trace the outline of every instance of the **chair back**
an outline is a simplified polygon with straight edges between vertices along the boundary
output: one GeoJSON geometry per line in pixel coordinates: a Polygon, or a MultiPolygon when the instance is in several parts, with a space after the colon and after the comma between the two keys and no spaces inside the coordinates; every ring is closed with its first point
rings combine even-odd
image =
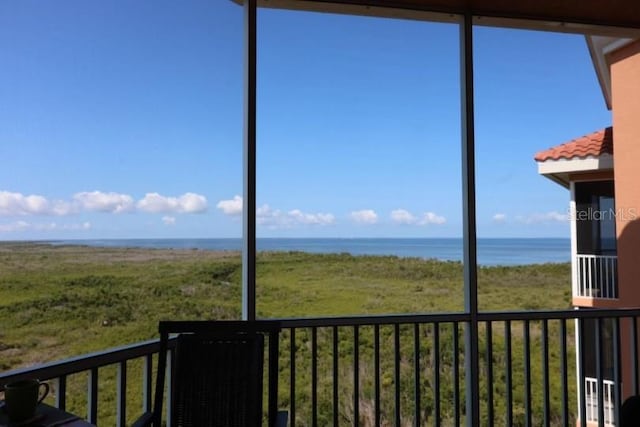
{"type": "Polygon", "coordinates": [[[171,360],[170,390],[171,394],[169,416],[174,427],[257,427],[262,425],[263,407],[263,376],[265,335],[269,339],[269,381],[268,385],[269,425],[274,426],[277,414],[277,376],[279,323],[274,321],[162,321],[159,326],[161,341],[154,411],[155,425],[160,426],[164,385],[164,372],[167,362],[168,342],[171,334],[178,334],[171,360]]]}
{"type": "Polygon", "coordinates": [[[636,427],[640,426],[640,396],[635,395],[626,399],[621,408],[620,415],[620,427],[636,427]]]}

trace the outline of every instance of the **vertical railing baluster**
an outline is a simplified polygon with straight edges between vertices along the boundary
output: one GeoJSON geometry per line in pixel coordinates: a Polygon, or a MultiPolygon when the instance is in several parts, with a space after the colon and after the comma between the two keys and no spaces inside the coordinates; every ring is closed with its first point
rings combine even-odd
{"type": "Polygon", "coordinates": [[[633,316],[631,319],[631,338],[632,372],[632,386],[633,394],[636,395],[640,394],[640,390],[638,378],[639,371],[638,362],[638,336],[637,317],[633,316]]]}
{"type": "Polygon", "coordinates": [[[597,298],[602,298],[603,296],[601,292],[600,286],[598,266],[598,259],[596,256],[592,256],[592,280],[593,292],[593,296],[597,298]]]}
{"type": "Polygon", "coordinates": [[[561,382],[562,380],[561,389],[562,425],[568,427],[569,425],[568,389],[567,350],[567,328],[565,319],[560,319],[560,354],[561,358],[560,362],[561,376],[561,382]]]}
{"type": "Polygon", "coordinates": [[[600,297],[601,298],[608,298],[608,296],[605,291],[604,284],[603,274],[604,270],[603,265],[603,260],[600,256],[596,259],[597,267],[596,276],[597,280],[597,284],[600,297]]]}
{"type": "Polygon", "coordinates": [[[460,378],[459,369],[459,331],[458,322],[454,322],[452,326],[453,330],[453,369],[452,376],[453,374],[454,398],[454,425],[459,426],[461,421],[460,412],[460,393],[459,376],[460,378]]]}
{"type": "Polygon", "coordinates": [[[594,256],[594,282],[595,280],[594,286],[596,289],[597,297],[601,298],[605,297],[601,294],[603,294],[603,290],[601,284],[602,284],[601,279],[601,275],[600,264],[601,260],[600,257],[598,257],[594,256]]]}
{"type": "Polygon", "coordinates": [[[590,256],[589,259],[588,269],[589,273],[588,277],[589,279],[589,287],[590,291],[589,295],[590,297],[594,297],[594,290],[595,286],[594,281],[594,260],[593,256],[590,256]]]}
{"type": "Polygon", "coordinates": [[[601,277],[602,275],[601,282],[601,286],[606,289],[606,293],[605,298],[614,299],[612,289],[610,282],[610,256],[603,256],[601,260],[602,268],[601,277]]]}
{"type": "Polygon", "coordinates": [[[434,330],[433,337],[434,365],[434,422],[436,427],[440,426],[441,417],[440,396],[440,332],[440,323],[434,323],[433,326],[434,330]]]}
{"type": "Polygon", "coordinates": [[[142,402],[142,413],[150,412],[152,409],[152,403],[153,393],[152,389],[153,367],[153,354],[148,354],[143,358],[142,379],[142,389],[143,393],[142,402]]]}
{"type": "Polygon", "coordinates": [[[613,282],[613,274],[612,274],[614,266],[613,263],[613,257],[609,257],[607,261],[607,279],[610,289],[611,295],[610,293],[612,299],[616,298],[614,285],[613,282]]]}
{"type": "Polygon", "coordinates": [[[395,411],[395,426],[400,427],[401,420],[400,395],[401,388],[400,385],[401,378],[400,377],[400,325],[396,323],[394,326],[394,380],[395,398],[394,403],[395,411]]]}
{"type": "Polygon", "coordinates": [[[338,425],[339,415],[339,347],[339,332],[337,326],[333,326],[333,425],[338,425]]]}
{"type": "Polygon", "coordinates": [[[121,427],[126,425],[126,408],[127,392],[126,394],[127,386],[127,365],[126,361],[122,361],[118,364],[117,377],[117,403],[116,416],[117,426],[121,427]]]}
{"type": "Polygon", "coordinates": [[[588,378],[585,377],[584,381],[585,383],[585,389],[587,394],[585,396],[585,404],[588,405],[587,410],[587,423],[596,420],[598,415],[596,412],[599,409],[594,407],[593,402],[593,396],[598,396],[598,379],[596,378],[595,382],[588,378]]]}
{"type": "Polygon", "coordinates": [[[375,426],[380,427],[381,419],[380,391],[380,335],[379,326],[377,323],[374,327],[374,366],[375,372],[374,376],[375,380],[375,404],[375,426]]]}
{"type": "Polygon", "coordinates": [[[588,295],[589,297],[593,297],[593,293],[592,266],[593,260],[591,256],[586,257],[587,273],[587,277],[586,275],[587,283],[588,295]]]}
{"type": "Polygon", "coordinates": [[[165,387],[166,391],[166,415],[167,419],[166,426],[168,427],[172,427],[172,417],[173,385],[174,375],[172,367],[173,367],[173,359],[175,355],[173,349],[167,349],[166,371],[166,375],[165,373],[166,381],[165,387]]]}
{"type": "Polygon", "coordinates": [[[605,271],[605,259],[601,256],[597,256],[596,259],[597,268],[596,275],[598,291],[599,298],[608,298],[608,290],[606,286],[605,271]]]}
{"type": "Polygon", "coordinates": [[[590,281],[589,277],[590,259],[587,257],[585,257],[584,260],[585,273],[584,277],[585,285],[585,296],[591,296],[590,289],[590,281]]]}
{"type": "Polygon", "coordinates": [[[511,347],[512,343],[511,334],[511,321],[506,319],[505,324],[504,338],[505,342],[505,389],[506,411],[507,409],[506,418],[506,425],[509,426],[513,425],[513,410],[512,387],[512,351],[511,347]]]}
{"type": "Polygon", "coordinates": [[[94,367],[89,371],[88,390],[88,394],[87,399],[88,405],[87,418],[91,424],[97,424],[98,402],[98,368],[94,367]]]}
{"type": "Polygon", "coordinates": [[[617,299],[615,284],[614,278],[615,264],[615,257],[610,257],[608,264],[608,280],[610,284],[611,292],[611,297],[615,299],[616,297],[617,299]]]}
{"type": "Polygon", "coordinates": [[[317,427],[317,327],[311,327],[311,387],[312,423],[312,427],[317,427]]]}
{"type": "Polygon", "coordinates": [[[421,385],[420,376],[420,360],[421,356],[420,347],[420,326],[418,323],[414,323],[414,427],[420,427],[421,423],[421,394],[420,389],[421,385]]]}
{"type": "Polygon", "coordinates": [[[613,405],[609,409],[610,423],[613,418],[614,425],[619,426],[620,424],[619,413],[622,403],[622,393],[620,369],[621,369],[620,360],[621,355],[620,348],[621,348],[620,341],[620,317],[615,318],[608,320],[613,323],[612,327],[613,351],[613,390],[614,394],[613,399],[613,405]]]}
{"type": "Polygon", "coordinates": [[[354,334],[353,357],[353,387],[354,393],[353,397],[354,401],[354,425],[359,427],[359,329],[358,325],[354,325],[354,334]]]}
{"type": "Polygon", "coordinates": [[[543,392],[543,405],[544,425],[549,427],[550,419],[550,402],[549,371],[549,361],[548,338],[548,320],[543,318],[542,325],[542,335],[541,339],[542,355],[543,392]]]}
{"type": "Polygon", "coordinates": [[[616,279],[616,271],[617,267],[616,263],[617,261],[617,257],[613,256],[611,259],[610,278],[613,296],[613,298],[618,298],[617,291],[617,287],[615,277],[616,279]]]}
{"type": "Polygon", "coordinates": [[[591,267],[591,260],[588,256],[585,259],[585,282],[586,296],[590,297],[592,296],[591,289],[591,281],[590,277],[591,267]]]}
{"type": "Polygon", "coordinates": [[[599,273],[597,269],[598,267],[598,260],[596,256],[592,256],[592,277],[593,295],[591,296],[598,298],[602,298],[602,294],[598,292],[600,291],[599,284],[598,273],[599,273]]]}
{"type": "Polygon", "coordinates": [[[613,261],[613,257],[609,257],[608,261],[607,262],[607,282],[610,288],[610,297],[614,299],[616,298],[614,282],[613,277],[614,265],[613,261]]]}
{"type": "Polygon", "coordinates": [[[289,401],[290,423],[292,427],[295,427],[296,423],[296,331],[295,327],[290,327],[290,377],[289,392],[290,396],[289,401]]]}
{"type": "Polygon", "coordinates": [[[67,376],[63,375],[56,379],[56,383],[55,406],[63,410],[67,409],[66,408],[66,382],[67,376]]]}
{"type": "Polygon", "coordinates": [[[523,324],[524,340],[524,359],[525,397],[525,412],[526,426],[530,427],[532,422],[531,405],[531,381],[530,358],[530,320],[525,320],[523,324]]]}
{"type": "Polygon", "coordinates": [[[599,427],[604,427],[604,396],[603,373],[602,366],[603,362],[601,353],[602,349],[602,318],[595,318],[596,331],[595,344],[595,356],[596,372],[597,384],[596,388],[597,392],[597,418],[599,427]]]}
{"type": "Polygon", "coordinates": [[[600,286],[605,286],[607,291],[605,297],[608,298],[613,298],[613,295],[611,291],[609,276],[609,261],[608,256],[607,258],[603,260],[604,266],[604,275],[603,273],[604,278],[602,281],[602,285],[600,286]]]}
{"type": "Polygon", "coordinates": [[[579,256],[580,270],[580,286],[581,292],[580,296],[586,296],[586,284],[585,261],[583,256],[579,256]]]}
{"type": "Polygon", "coordinates": [[[585,276],[586,278],[585,271],[585,264],[583,256],[579,256],[579,260],[580,274],[579,278],[580,284],[580,289],[581,293],[580,296],[586,296],[586,283],[585,276]]]}
{"type": "Polygon", "coordinates": [[[613,286],[615,297],[616,298],[618,298],[618,257],[616,256],[613,260],[613,278],[612,276],[613,282],[613,286]]]}
{"type": "Polygon", "coordinates": [[[578,369],[578,379],[579,397],[581,401],[579,402],[580,422],[581,427],[587,427],[586,412],[586,408],[587,400],[585,382],[586,382],[584,364],[585,366],[585,350],[584,346],[585,328],[585,319],[579,318],[577,323],[579,330],[577,334],[579,338],[578,353],[579,364],[578,369]]]}
{"type": "Polygon", "coordinates": [[[492,328],[491,321],[487,321],[485,324],[486,332],[486,355],[485,353],[486,360],[487,404],[487,411],[488,425],[492,426],[494,422],[493,399],[493,367],[492,328]]]}

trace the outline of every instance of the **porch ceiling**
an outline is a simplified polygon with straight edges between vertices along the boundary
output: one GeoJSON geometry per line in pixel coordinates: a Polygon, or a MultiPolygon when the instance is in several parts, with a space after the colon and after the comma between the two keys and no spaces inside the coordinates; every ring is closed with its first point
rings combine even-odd
{"type": "MultiPolygon", "coordinates": [[[[633,0],[611,0],[604,3],[600,0],[532,0],[524,1],[502,0],[258,0],[258,6],[299,10],[309,10],[340,13],[421,19],[447,20],[446,15],[470,13],[483,20],[482,24],[489,25],[512,26],[522,28],[544,29],[582,33],[596,32],[588,27],[594,25],[620,28],[598,29],[596,33],[623,36],[629,33],[622,28],[631,28],[640,29],[640,2],[633,0]],[[526,24],[519,20],[531,20],[539,22],[526,24]]],[[[233,0],[240,4],[244,0],[233,0]]]]}

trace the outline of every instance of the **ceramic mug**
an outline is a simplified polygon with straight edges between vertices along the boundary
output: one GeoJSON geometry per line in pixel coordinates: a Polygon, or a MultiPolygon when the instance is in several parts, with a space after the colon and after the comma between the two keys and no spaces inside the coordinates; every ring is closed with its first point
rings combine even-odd
{"type": "Polygon", "coordinates": [[[30,380],[23,380],[10,383],[5,385],[5,408],[10,420],[14,422],[23,421],[33,417],[36,411],[37,405],[46,397],[49,392],[49,384],[34,379],[30,380]]]}

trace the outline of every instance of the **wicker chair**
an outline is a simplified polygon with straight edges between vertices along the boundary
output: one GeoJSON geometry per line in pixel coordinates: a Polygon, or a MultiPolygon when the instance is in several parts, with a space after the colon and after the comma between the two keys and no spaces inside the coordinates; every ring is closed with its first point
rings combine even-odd
{"type": "Polygon", "coordinates": [[[620,413],[620,427],[635,427],[640,426],[640,396],[635,395],[626,399],[621,408],[620,413]]]}
{"type": "Polygon", "coordinates": [[[173,427],[253,427],[262,426],[264,339],[268,337],[269,350],[268,357],[268,419],[270,427],[286,426],[288,413],[277,411],[278,359],[278,338],[280,327],[278,322],[270,321],[161,321],[159,325],[160,337],[160,348],[154,405],[153,411],[145,414],[135,422],[134,427],[151,426],[161,427],[161,423],[167,355],[170,334],[178,334],[171,363],[170,389],[171,399],[169,415],[173,427]]]}

